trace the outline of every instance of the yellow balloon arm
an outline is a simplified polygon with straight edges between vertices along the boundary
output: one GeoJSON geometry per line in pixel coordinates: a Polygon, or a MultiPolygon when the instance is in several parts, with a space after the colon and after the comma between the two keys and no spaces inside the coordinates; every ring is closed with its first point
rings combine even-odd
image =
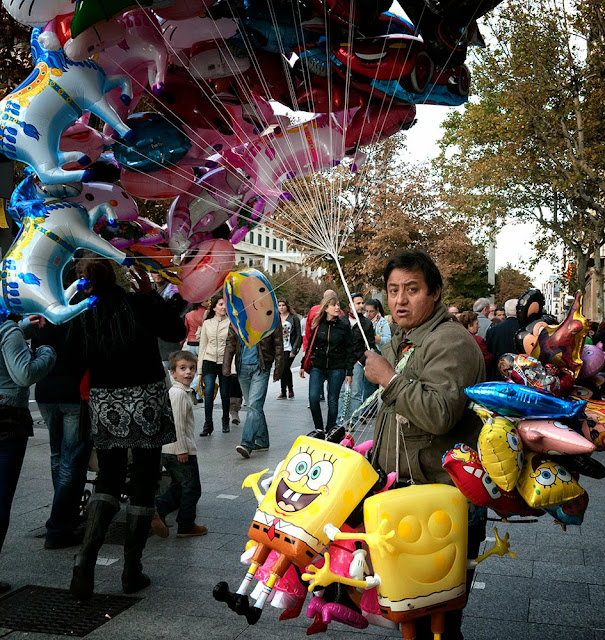
{"type": "Polygon", "coordinates": [[[323,567],[319,568],[314,565],[307,566],[307,572],[302,574],[302,579],[310,583],[308,589],[309,593],[319,587],[326,587],[335,582],[356,588],[363,589],[367,589],[375,587],[380,584],[380,578],[377,576],[369,576],[367,580],[360,580],[349,578],[333,573],[330,567],[330,555],[327,551],[324,555],[324,563],[323,567]]]}
{"type": "Polygon", "coordinates": [[[497,530],[494,526],[495,541],[493,547],[482,554],[477,558],[471,561],[474,567],[475,566],[492,555],[497,555],[501,556],[508,555],[513,558],[516,558],[516,553],[510,550],[509,537],[509,532],[501,539],[497,530]]]}
{"type": "Polygon", "coordinates": [[[264,495],[261,491],[259,485],[260,478],[270,470],[267,468],[260,472],[254,473],[247,476],[244,480],[242,484],[242,488],[251,488],[258,502],[260,503],[264,497],[264,495]]]}
{"type": "Polygon", "coordinates": [[[375,532],[371,533],[345,533],[341,532],[330,534],[327,530],[326,533],[332,540],[356,540],[365,542],[371,549],[375,549],[382,556],[394,553],[396,548],[387,541],[395,536],[395,531],[389,528],[388,519],[383,519],[375,532]]]}

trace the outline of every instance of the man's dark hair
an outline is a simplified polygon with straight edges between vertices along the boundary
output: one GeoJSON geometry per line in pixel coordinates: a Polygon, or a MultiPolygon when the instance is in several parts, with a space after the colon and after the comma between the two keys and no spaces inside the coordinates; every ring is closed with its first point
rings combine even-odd
{"type": "MultiPolygon", "coordinates": [[[[400,269],[408,271],[421,271],[428,288],[429,294],[433,294],[444,287],[441,275],[437,266],[427,252],[419,249],[412,250],[402,250],[397,252],[391,257],[384,270],[384,281],[386,289],[391,272],[395,269],[400,269]]],[[[441,293],[438,300],[441,301],[441,293]]]]}
{"type": "Polygon", "coordinates": [[[502,306],[497,306],[495,310],[495,312],[500,311],[505,311],[505,308],[502,306]]]}
{"type": "Polygon", "coordinates": [[[360,297],[363,298],[363,294],[359,292],[355,292],[351,294],[351,300],[355,300],[353,299],[358,298],[360,297]]]}

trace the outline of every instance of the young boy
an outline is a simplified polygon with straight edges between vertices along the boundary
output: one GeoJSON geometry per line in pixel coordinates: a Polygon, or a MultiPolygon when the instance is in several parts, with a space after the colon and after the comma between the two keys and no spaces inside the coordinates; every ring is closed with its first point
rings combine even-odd
{"type": "Polygon", "coordinates": [[[171,484],[162,495],[156,499],[156,508],[157,512],[152,521],[152,529],[158,536],[166,538],[169,534],[165,519],[168,514],[178,509],[177,522],[177,538],[186,538],[205,535],[208,531],[206,527],[195,524],[196,506],[201,494],[201,488],[194,437],[193,392],[190,387],[197,369],[197,358],[189,351],[177,351],[169,354],[169,365],[173,383],[169,393],[175,422],[177,442],[162,446],[162,463],[171,477],[171,484]]]}

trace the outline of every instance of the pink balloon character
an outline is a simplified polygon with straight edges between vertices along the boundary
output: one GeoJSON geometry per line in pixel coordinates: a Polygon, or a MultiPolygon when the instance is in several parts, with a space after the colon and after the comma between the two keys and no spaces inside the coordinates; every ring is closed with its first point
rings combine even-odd
{"type": "Polygon", "coordinates": [[[516,427],[524,445],[537,452],[549,455],[554,454],[589,454],[595,450],[595,445],[583,436],[561,422],[554,420],[521,420],[516,427]]]}
{"type": "Polygon", "coordinates": [[[235,268],[235,250],[231,242],[221,239],[213,239],[204,242],[184,256],[181,265],[180,276],[182,283],[179,287],[179,291],[183,298],[190,302],[201,302],[209,298],[220,289],[227,274],[235,268]]]}
{"type": "Polygon", "coordinates": [[[77,170],[87,166],[97,161],[103,152],[107,141],[101,133],[88,125],[89,117],[90,114],[84,114],[80,119],[65,129],[61,135],[59,149],[63,152],[73,152],[77,151],[86,154],[76,162],[70,162],[62,167],[66,170],[77,170]]]}
{"type": "Polygon", "coordinates": [[[579,378],[584,379],[592,378],[593,377],[603,370],[605,363],[605,354],[602,343],[600,342],[595,345],[583,345],[581,356],[583,363],[578,376],[579,378]]]}
{"type": "Polygon", "coordinates": [[[152,173],[145,173],[122,169],[120,180],[125,190],[135,197],[153,200],[172,199],[184,193],[188,193],[196,180],[192,169],[184,167],[162,169],[152,173]]]}
{"type": "Polygon", "coordinates": [[[176,0],[167,7],[158,8],[154,10],[160,17],[169,20],[179,20],[203,14],[217,2],[217,0],[176,0]]]}
{"type": "Polygon", "coordinates": [[[221,43],[236,34],[238,30],[238,26],[234,19],[223,18],[213,19],[200,13],[183,19],[167,19],[161,21],[161,30],[172,55],[183,62],[192,47],[196,44],[202,42],[212,43],[212,47],[216,48],[216,42],[221,43]],[[181,56],[179,52],[185,52],[181,56]]]}

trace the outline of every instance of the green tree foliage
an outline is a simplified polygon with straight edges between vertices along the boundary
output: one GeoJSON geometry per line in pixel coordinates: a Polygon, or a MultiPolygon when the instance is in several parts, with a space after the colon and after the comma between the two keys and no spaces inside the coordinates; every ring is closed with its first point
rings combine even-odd
{"type": "Polygon", "coordinates": [[[503,306],[507,299],[519,298],[522,293],[533,286],[529,277],[525,274],[516,269],[509,264],[507,264],[496,272],[495,279],[495,303],[499,306],[503,306]]]}
{"type": "Polygon", "coordinates": [[[283,298],[289,302],[294,311],[300,315],[306,314],[310,307],[320,302],[325,289],[330,287],[319,283],[304,274],[295,266],[291,265],[285,270],[272,275],[266,274],[273,288],[278,299],[283,298]]]}
{"type": "MultiPolygon", "coordinates": [[[[455,112],[446,121],[439,166],[448,188],[446,194],[449,205],[477,228],[492,234],[510,217],[535,221],[540,229],[534,243],[535,257],[552,257],[553,245],[563,244],[575,259],[577,278],[572,287],[583,287],[588,257],[605,243],[605,151],[604,146],[605,112],[603,108],[605,68],[605,4],[600,0],[509,0],[487,23],[492,32],[487,36],[488,45],[472,66],[474,96],[463,112],[455,112]]],[[[601,292],[600,309],[602,313],[602,274],[598,268],[595,275],[601,280],[597,290],[601,292]]]]}

